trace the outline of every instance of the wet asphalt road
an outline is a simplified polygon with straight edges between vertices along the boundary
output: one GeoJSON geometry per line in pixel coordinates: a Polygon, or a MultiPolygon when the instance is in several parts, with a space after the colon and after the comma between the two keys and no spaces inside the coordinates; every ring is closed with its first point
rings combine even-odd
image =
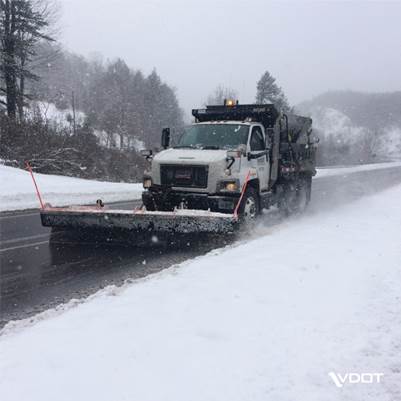
{"type": "MultiPolygon", "coordinates": [[[[51,235],[50,229],[41,226],[38,210],[25,212],[9,212],[0,214],[0,328],[9,321],[28,317],[73,299],[85,297],[110,284],[122,285],[126,280],[143,277],[232,242],[236,237],[212,237],[192,238],[179,242],[164,241],[158,244],[143,244],[136,246],[135,240],[128,244],[111,245],[103,243],[85,242],[76,243],[62,232],[51,235]]],[[[316,179],[313,185],[313,199],[307,213],[316,213],[326,210],[331,210],[362,197],[401,183],[401,168],[384,169],[316,179]]],[[[129,203],[114,204],[114,207],[132,209],[136,202],[129,203]]],[[[276,221],[270,224],[280,224],[276,221]]]]}

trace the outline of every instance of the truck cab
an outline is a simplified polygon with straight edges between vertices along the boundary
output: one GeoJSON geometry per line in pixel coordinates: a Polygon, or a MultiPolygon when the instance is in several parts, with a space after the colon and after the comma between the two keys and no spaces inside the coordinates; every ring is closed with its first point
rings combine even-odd
{"type": "Polygon", "coordinates": [[[155,155],[152,160],[150,174],[145,174],[144,183],[147,190],[144,194],[144,203],[148,209],[165,210],[171,210],[178,206],[193,209],[201,209],[224,212],[233,212],[243,184],[249,171],[251,171],[250,180],[257,191],[265,191],[269,186],[269,175],[270,171],[268,142],[263,125],[251,122],[225,121],[212,121],[214,122],[195,123],[185,128],[176,146],[167,149],[155,155]]]}

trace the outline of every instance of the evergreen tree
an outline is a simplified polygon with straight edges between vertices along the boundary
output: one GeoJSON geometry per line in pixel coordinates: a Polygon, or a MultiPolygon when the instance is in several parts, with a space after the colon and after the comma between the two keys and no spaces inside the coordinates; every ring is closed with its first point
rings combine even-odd
{"type": "Polygon", "coordinates": [[[35,50],[38,42],[43,41],[50,41],[53,39],[46,35],[46,31],[49,25],[47,5],[45,1],[21,0],[0,0],[0,74],[4,85],[0,86],[0,91],[5,95],[6,99],[5,104],[7,108],[7,113],[10,118],[15,119],[18,112],[21,121],[23,118],[23,113],[24,101],[26,96],[25,89],[26,80],[38,78],[29,67],[29,63],[36,54],[35,50]]]}
{"type": "Polygon", "coordinates": [[[276,80],[267,70],[262,76],[258,82],[257,85],[256,103],[260,104],[271,103],[275,104],[278,108],[284,111],[289,111],[290,107],[287,99],[281,87],[277,86],[276,80]]]}
{"type": "Polygon", "coordinates": [[[77,112],[83,112],[87,118],[87,123],[94,129],[95,135],[99,136],[101,144],[107,148],[132,149],[138,146],[142,140],[149,147],[159,146],[162,127],[169,127],[173,130],[181,128],[183,124],[183,118],[174,89],[163,82],[155,70],[147,78],[138,70],[131,69],[122,59],[105,62],[99,57],[89,59],[58,48],[58,58],[47,65],[42,65],[34,72],[42,77],[40,81],[30,82],[29,90],[38,100],[49,103],[54,103],[57,108],[72,113],[72,98],[77,112]]]}

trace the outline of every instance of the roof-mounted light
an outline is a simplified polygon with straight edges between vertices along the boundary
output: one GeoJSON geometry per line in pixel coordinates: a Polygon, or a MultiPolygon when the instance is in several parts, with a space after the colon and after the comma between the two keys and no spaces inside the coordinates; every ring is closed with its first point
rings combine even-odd
{"type": "Polygon", "coordinates": [[[236,101],[232,99],[225,99],[224,102],[224,106],[228,106],[231,107],[237,105],[238,105],[238,100],[236,101]]]}

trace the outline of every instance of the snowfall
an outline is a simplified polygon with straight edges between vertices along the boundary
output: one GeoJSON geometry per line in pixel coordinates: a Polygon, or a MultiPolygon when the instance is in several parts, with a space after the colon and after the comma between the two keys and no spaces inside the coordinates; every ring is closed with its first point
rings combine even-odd
{"type": "Polygon", "coordinates": [[[393,401],[401,399],[401,304],[400,300],[401,260],[401,185],[331,210],[313,211],[271,226],[260,223],[252,236],[221,249],[120,287],[109,287],[83,301],[75,301],[27,320],[8,324],[0,334],[0,395],[2,401],[92,400],[189,401],[224,400],[325,401],[352,400],[393,401]],[[344,375],[351,373],[383,373],[380,383],[344,383],[343,387],[336,386],[329,373],[344,375]]]}

